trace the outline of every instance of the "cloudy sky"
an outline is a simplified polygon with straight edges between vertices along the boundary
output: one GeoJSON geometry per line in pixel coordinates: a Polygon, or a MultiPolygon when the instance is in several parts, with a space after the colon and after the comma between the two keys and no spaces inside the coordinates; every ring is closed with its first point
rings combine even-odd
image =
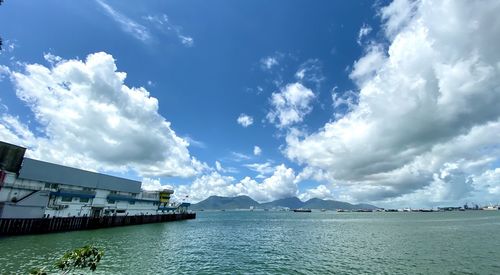
{"type": "Polygon", "coordinates": [[[500,1],[298,1],[121,1],[115,0],[75,1],[6,1],[0,8],[0,34],[4,43],[0,56],[0,140],[26,146],[29,157],[139,180],[150,190],[173,185],[179,198],[188,195],[194,203],[211,195],[248,195],[261,202],[294,196],[305,200],[313,197],[398,207],[424,207],[472,202],[484,204],[500,202],[500,5],[500,1]]]}

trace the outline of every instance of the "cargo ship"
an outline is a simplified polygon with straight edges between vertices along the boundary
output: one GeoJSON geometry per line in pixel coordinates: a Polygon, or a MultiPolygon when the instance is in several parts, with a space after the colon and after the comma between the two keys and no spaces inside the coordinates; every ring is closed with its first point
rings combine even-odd
{"type": "Polygon", "coordinates": [[[189,202],[173,203],[169,200],[174,191],[169,189],[157,191],[146,191],[141,189],[141,182],[37,160],[25,157],[26,148],[0,141],[0,235],[29,234],[105,227],[175,220],[194,219],[196,214],[189,211],[189,202]]]}

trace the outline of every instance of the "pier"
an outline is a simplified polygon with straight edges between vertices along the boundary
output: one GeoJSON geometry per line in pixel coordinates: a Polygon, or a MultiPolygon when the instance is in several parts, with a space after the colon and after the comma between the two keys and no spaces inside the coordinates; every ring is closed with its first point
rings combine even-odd
{"type": "Polygon", "coordinates": [[[66,231],[81,230],[95,229],[131,225],[137,225],[151,223],[155,223],[184,220],[195,219],[196,213],[171,213],[173,214],[149,215],[127,216],[114,216],[92,217],[64,217],[46,218],[26,219],[20,218],[4,219],[0,219],[0,236],[35,234],[40,234],[66,231]]]}

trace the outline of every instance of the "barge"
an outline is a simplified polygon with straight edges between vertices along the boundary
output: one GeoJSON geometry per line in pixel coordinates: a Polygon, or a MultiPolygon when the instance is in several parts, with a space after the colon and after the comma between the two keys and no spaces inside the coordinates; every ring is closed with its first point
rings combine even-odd
{"type": "Polygon", "coordinates": [[[299,208],[297,209],[293,209],[293,212],[306,212],[308,213],[313,211],[310,209],[299,208]]]}
{"type": "Polygon", "coordinates": [[[169,189],[158,191],[146,191],[141,189],[141,182],[37,160],[25,157],[26,148],[0,141],[0,235],[32,234],[64,231],[102,228],[106,227],[194,219],[197,215],[189,211],[190,203],[171,203],[170,198],[174,191],[169,189]]]}

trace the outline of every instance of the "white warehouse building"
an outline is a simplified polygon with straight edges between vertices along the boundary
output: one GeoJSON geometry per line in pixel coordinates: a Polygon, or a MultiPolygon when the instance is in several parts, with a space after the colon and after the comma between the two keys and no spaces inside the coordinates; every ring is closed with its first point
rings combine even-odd
{"type": "Polygon", "coordinates": [[[150,215],[165,214],[172,212],[186,212],[189,204],[185,203],[175,206],[170,204],[170,196],[174,190],[152,191],[141,191],[141,182],[83,170],[32,159],[24,157],[25,148],[0,141],[0,219],[11,218],[39,218],[62,217],[85,217],[150,215]]]}

